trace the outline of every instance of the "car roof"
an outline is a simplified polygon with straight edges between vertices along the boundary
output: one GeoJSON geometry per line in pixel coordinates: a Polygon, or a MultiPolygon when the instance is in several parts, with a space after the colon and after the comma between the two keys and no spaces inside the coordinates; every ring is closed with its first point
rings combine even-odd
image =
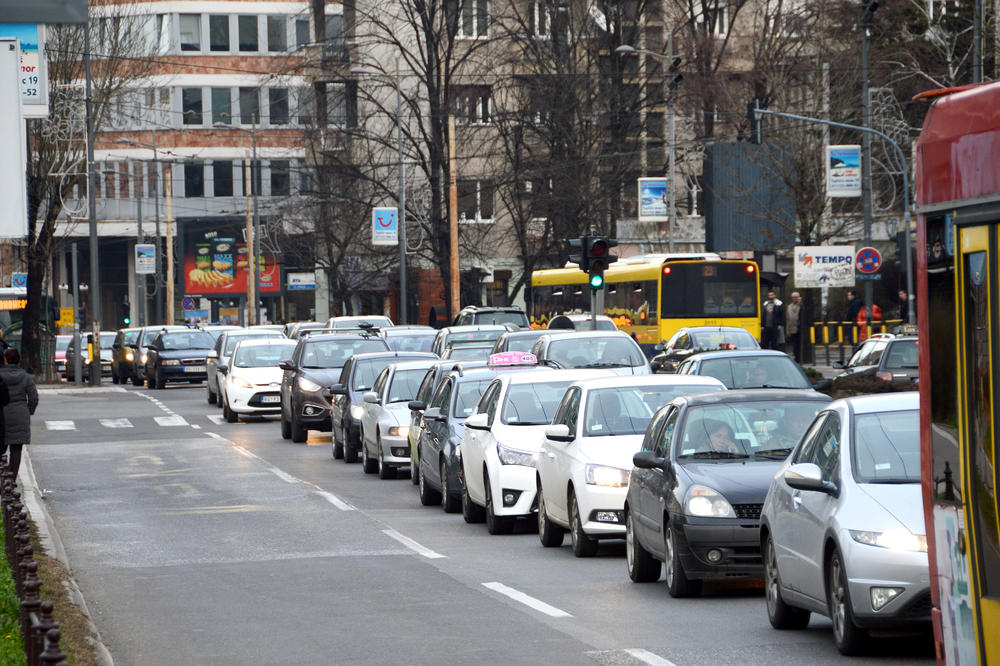
{"type": "Polygon", "coordinates": [[[320,341],[337,341],[356,340],[359,338],[371,340],[382,340],[381,336],[374,334],[363,333],[359,331],[350,331],[352,332],[321,334],[313,335],[302,338],[300,338],[300,342],[308,341],[310,343],[320,341]]]}
{"type": "MultiPolygon", "coordinates": [[[[532,371],[512,373],[508,375],[510,384],[523,384],[541,381],[568,381],[572,382],[608,376],[608,370],[584,369],[550,369],[540,368],[532,371]]],[[[630,378],[634,380],[635,376],[630,378]]]]}
{"type": "Polygon", "coordinates": [[[439,359],[435,358],[428,358],[428,359],[405,361],[394,364],[396,370],[411,370],[415,369],[418,370],[422,369],[425,370],[431,368],[439,362],[439,359]]]}
{"type": "MultiPolygon", "coordinates": [[[[147,331],[175,330],[189,330],[189,327],[177,325],[152,325],[146,326],[140,330],[147,331]]],[[[200,329],[194,329],[197,330],[202,330],[200,329]]]]}
{"type": "Polygon", "coordinates": [[[532,337],[530,336],[538,337],[550,333],[568,329],[555,329],[551,330],[545,329],[537,329],[525,330],[522,329],[518,330],[513,330],[503,333],[502,336],[506,339],[521,337],[532,337]]]}
{"type": "Polygon", "coordinates": [[[368,352],[355,354],[350,358],[355,362],[363,360],[389,358],[408,357],[408,360],[413,360],[425,358],[429,360],[438,360],[437,356],[427,352],[405,351],[397,351],[385,350],[387,351],[368,352]]]}
{"type": "Polygon", "coordinates": [[[494,324],[475,324],[471,325],[462,325],[446,327],[439,330],[438,333],[448,335],[454,333],[481,331],[492,331],[496,330],[505,331],[510,330],[506,325],[494,324]]]}
{"type": "Polygon", "coordinates": [[[295,346],[296,342],[287,338],[282,337],[256,336],[251,336],[259,339],[249,339],[239,341],[237,346],[243,347],[262,346],[268,346],[278,344],[289,346],[295,346]]]}
{"type": "Polygon", "coordinates": [[[461,312],[516,312],[525,313],[522,308],[515,306],[483,306],[469,305],[462,308],[461,312]]]}
{"type": "Polygon", "coordinates": [[[735,326],[693,326],[689,327],[685,327],[681,329],[690,333],[705,332],[740,332],[750,334],[748,330],[744,328],[735,326]]]}
{"type": "Polygon", "coordinates": [[[709,404],[744,402],[758,402],[765,401],[777,403],[797,401],[811,401],[827,403],[831,402],[831,398],[825,394],[810,390],[770,389],[738,389],[682,397],[678,400],[686,400],[689,406],[709,404]]]}
{"type": "MultiPolygon", "coordinates": [[[[558,317],[564,317],[569,319],[573,321],[582,321],[589,320],[593,317],[590,314],[578,313],[575,314],[562,314],[553,316],[552,319],[556,319],[558,317]]],[[[598,314],[597,319],[611,320],[611,318],[606,315],[598,314]]]]}
{"type": "Polygon", "coordinates": [[[364,322],[374,320],[385,320],[392,321],[387,315],[366,315],[358,316],[338,316],[330,318],[327,323],[332,320],[333,322],[338,323],[364,322]]]}
{"type": "Polygon", "coordinates": [[[720,380],[711,377],[695,375],[655,374],[643,376],[621,376],[605,377],[583,380],[576,383],[582,387],[589,390],[604,388],[626,388],[640,386],[697,386],[726,387],[720,380]]]}
{"type": "Polygon", "coordinates": [[[919,409],[919,393],[914,391],[859,396],[837,400],[831,407],[845,404],[857,414],[876,413],[894,411],[915,410],[919,409]]]}
{"type": "Polygon", "coordinates": [[[793,360],[788,355],[783,352],[777,350],[757,349],[749,349],[745,350],[726,350],[703,352],[691,355],[689,359],[697,358],[703,360],[723,358],[750,357],[783,357],[789,360],[793,360]]]}
{"type": "MultiPolygon", "coordinates": [[[[623,331],[618,330],[614,331],[588,330],[583,331],[577,330],[567,330],[567,332],[553,334],[558,336],[560,340],[577,338],[608,337],[623,337],[632,340],[630,336],[623,331]]],[[[545,335],[552,335],[552,331],[547,331],[545,335]]]]}
{"type": "Polygon", "coordinates": [[[430,327],[421,326],[419,327],[394,327],[381,329],[381,334],[385,337],[394,337],[398,335],[406,335],[410,336],[414,335],[423,336],[436,336],[438,331],[430,327]]]}

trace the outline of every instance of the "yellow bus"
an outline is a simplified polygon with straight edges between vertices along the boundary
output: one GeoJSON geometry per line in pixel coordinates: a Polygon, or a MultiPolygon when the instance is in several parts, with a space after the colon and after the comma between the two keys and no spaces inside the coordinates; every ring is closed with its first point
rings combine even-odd
{"type": "MultiPolygon", "coordinates": [[[[760,339],[760,306],[759,267],[751,260],[724,260],[715,253],[697,254],[656,254],[622,259],[611,265],[605,274],[604,314],[613,319],[619,329],[633,335],[646,352],[651,352],[653,345],[668,339],[680,328],[694,326],[732,326],[744,328],[760,339]]],[[[543,328],[553,316],[560,314],[583,313],[590,311],[590,292],[588,275],[573,265],[564,268],[537,270],[532,273],[530,297],[527,301],[532,328],[543,328]]]]}

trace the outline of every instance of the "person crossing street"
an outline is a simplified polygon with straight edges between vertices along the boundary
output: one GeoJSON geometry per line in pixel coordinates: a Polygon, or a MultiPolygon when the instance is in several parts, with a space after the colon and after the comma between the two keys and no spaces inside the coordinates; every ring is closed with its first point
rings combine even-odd
{"type": "Polygon", "coordinates": [[[763,304],[761,324],[762,326],[761,345],[763,349],[779,350],[780,338],[783,332],[784,323],[784,305],[776,296],[774,290],[768,290],[767,298],[763,304]]]}

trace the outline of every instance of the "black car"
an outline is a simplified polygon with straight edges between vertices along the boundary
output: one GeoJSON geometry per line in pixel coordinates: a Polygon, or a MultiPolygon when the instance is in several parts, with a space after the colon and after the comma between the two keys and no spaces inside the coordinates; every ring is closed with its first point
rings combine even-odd
{"type": "Polygon", "coordinates": [[[532,347],[537,339],[543,335],[555,333],[559,331],[541,329],[534,330],[522,330],[505,332],[501,334],[494,344],[492,351],[493,354],[509,351],[524,352],[530,352],[532,347]]]}
{"type": "Polygon", "coordinates": [[[531,326],[525,313],[521,308],[514,307],[484,306],[467,306],[460,311],[453,322],[454,326],[493,324],[504,325],[509,325],[526,330],[531,326]]]}
{"type": "Polygon", "coordinates": [[[160,332],[151,342],[146,353],[145,373],[149,389],[164,389],[167,382],[201,383],[207,376],[207,355],[212,349],[215,343],[214,338],[207,332],[195,329],[184,329],[160,332]]]}
{"type": "Polygon", "coordinates": [[[374,335],[352,333],[320,334],[300,338],[290,361],[284,361],[278,365],[283,371],[281,386],[281,436],[297,443],[305,442],[308,436],[308,430],[331,431],[331,425],[328,389],[338,381],[343,367],[354,354],[389,350],[384,340],[374,335]]]}
{"type": "Polygon", "coordinates": [[[118,331],[111,346],[111,371],[113,384],[126,384],[130,378],[135,385],[137,374],[135,359],[135,352],[131,347],[137,340],[141,331],[141,328],[123,328],[118,331]]]}
{"type": "Polygon", "coordinates": [[[838,377],[876,377],[885,381],[917,382],[919,377],[918,364],[918,337],[910,335],[876,334],[860,345],[846,365],[840,362],[834,362],[833,366],[844,370],[838,377]]]}
{"type": "Polygon", "coordinates": [[[181,331],[190,330],[186,327],[177,325],[160,325],[142,327],[136,341],[131,346],[133,350],[133,359],[135,374],[133,377],[133,383],[137,386],[143,386],[146,378],[146,363],[148,359],[148,349],[150,344],[155,337],[162,332],[167,331],[181,331]]]}
{"type": "Polygon", "coordinates": [[[831,398],[815,392],[772,390],[743,390],[678,397],[657,411],[647,428],[640,453],[634,454],[625,506],[627,568],[634,583],[658,580],[661,560],[665,565],[667,585],[671,597],[698,595],[703,580],[763,577],[759,536],[760,516],[771,478],[808,428],[815,415],[831,398]]]}
{"type": "Polygon", "coordinates": [[[462,325],[443,328],[437,331],[430,351],[440,356],[449,348],[456,345],[471,344],[494,344],[501,334],[511,329],[511,327],[500,325],[462,325]]]}
{"type": "Polygon", "coordinates": [[[745,329],[737,327],[705,327],[688,327],[679,329],[668,341],[655,347],[659,353],[652,357],[649,362],[653,372],[674,372],[679,364],[694,353],[706,351],[756,349],[760,348],[758,341],[745,329]]]}
{"type": "Polygon", "coordinates": [[[379,373],[390,363],[431,359],[438,358],[434,354],[422,352],[384,352],[361,353],[353,355],[343,367],[337,384],[329,388],[332,395],[330,415],[332,430],[333,458],[343,458],[347,463],[357,462],[361,452],[361,418],[363,411],[363,395],[371,389],[379,373]]]}
{"type": "Polygon", "coordinates": [[[779,389],[824,390],[830,387],[830,380],[821,380],[813,384],[798,364],[786,354],[780,351],[759,349],[760,350],[737,350],[697,353],[689,357],[678,366],[677,374],[687,374],[713,377],[720,380],[729,389],[749,389],[754,388],[779,389]]]}

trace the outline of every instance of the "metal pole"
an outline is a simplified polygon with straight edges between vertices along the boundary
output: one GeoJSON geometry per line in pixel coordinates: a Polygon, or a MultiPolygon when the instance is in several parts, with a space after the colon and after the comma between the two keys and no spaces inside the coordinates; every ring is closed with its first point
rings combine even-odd
{"type": "Polygon", "coordinates": [[[77,243],[73,242],[71,248],[72,286],[73,306],[74,310],[73,341],[73,345],[75,350],[74,363],[74,384],[78,386],[82,385],[82,358],[79,309],[79,285],[78,262],[78,252],[77,243]]]}
{"type": "Polygon", "coordinates": [[[163,264],[162,249],[162,239],[160,225],[160,208],[159,204],[161,175],[154,132],[153,157],[155,190],[154,194],[156,270],[154,274],[154,284],[156,288],[155,311],[156,323],[163,323],[163,291],[161,287],[161,279],[160,268],[163,264]]]}
{"type": "MultiPolygon", "coordinates": [[[[251,187],[253,203],[252,256],[251,263],[247,266],[252,270],[253,280],[253,301],[251,305],[252,318],[250,321],[254,324],[261,324],[258,303],[260,299],[260,267],[262,256],[259,245],[260,229],[257,176],[260,172],[257,156],[256,125],[260,119],[255,115],[255,125],[251,128],[252,144],[252,152],[251,175],[252,183],[251,187]],[[257,169],[256,175],[253,169],[257,169]]],[[[252,246],[248,242],[248,254],[252,246]]]]}
{"type": "Polygon", "coordinates": [[[175,289],[174,280],[173,247],[172,208],[172,170],[166,180],[165,194],[166,198],[166,247],[165,251],[166,271],[165,289],[166,311],[166,324],[175,324],[175,302],[174,293],[175,289]]]}
{"type": "MultiPolygon", "coordinates": [[[[137,243],[144,243],[144,236],[142,218],[142,197],[143,191],[142,182],[144,162],[137,162],[140,169],[140,174],[138,179],[136,179],[136,197],[137,243]]],[[[136,276],[139,288],[139,302],[138,317],[140,326],[145,326],[147,321],[146,312],[147,289],[146,280],[146,274],[141,274],[136,271],[136,276]]]]}
{"type": "Polygon", "coordinates": [[[453,114],[449,114],[448,119],[449,178],[449,235],[450,255],[451,319],[457,316],[461,308],[460,303],[460,263],[459,258],[457,196],[457,163],[455,141],[455,118],[453,114]]]}
{"type": "Polygon", "coordinates": [[[973,30],[973,48],[972,83],[979,83],[983,81],[983,41],[982,18],[982,0],[975,0],[974,5],[973,30]]]}
{"type": "Polygon", "coordinates": [[[397,57],[395,82],[396,86],[396,109],[398,172],[398,188],[397,201],[398,205],[399,255],[399,295],[398,324],[407,324],[407,292],[406,259],[405,208],[406,204],[405,191],[405,167],[403,159],[402,114],[402,106],[400,85],[399,62],[397,57]]]}
{"type": "MultiPolygon", "coordinates": [[[[862,127],[870,128],[869,62],[868,51],[868,30],[871,17],[868,0],[862,0],[861,9],[861,82],[862,88],[861,95],[862,127]]],[[[872,203],[871,178],[871,136],[866,132],[862,136],[862,205],[864,232],[864,246],[871,246],[872,203]]],[[[864,298],[866,314],[866,323],[870,328],[873,312],[873,288],[871,280],[866,280],[864,284],[864,298]]]]}
{"type": "Polygon", "coordinates": [[[91,316],[91,326],[93,333],[93,355],[90,366],[91,386],[99,386],[101,382],[100,331],[101,325],[98,242],[96,211],[96,175],[94,163],[94,123],[91,98],[92,78],[90,56],[89,22],[84,29],[85,42],[84,49],[85,79],[86,79],[85,104],[87,132],[87,146],[89,227],[90,281],[89,293],[91,316]]]}
{"type": "MultiPolygon", "coordinates": [[[[668,249],[670,253],[674,253],[675,249],[674,241],[676,206],[675,199],[675,114],[673,94],[670,84],[670,74],[664,71],[664,92],[666,96],[668,119],[668,141],[669,145],[668,162],[668,213],[669,217],[668,230],[668,249]]],[[[669,58],[675,58],[673,45],[674,31],[671,31],[668,41],[669,58]]]]}
{"type": "Polygon", "coordinates": [[[248,164],[245,165],[245,181],[250,189],[246,193],[247,202],[246,224],[248,267],[246,285],[246,291],[247,313],[246,322],[248,326],[254,323],[253,312],[253,304],[255,300],[254,290],[255,282],[252,278],[254,271],[255,247],[253,241],[253,214],[255,207],[250,192],[254,189],[252,184],[253,176],[253,160],[247,160],[248,164]]]}

